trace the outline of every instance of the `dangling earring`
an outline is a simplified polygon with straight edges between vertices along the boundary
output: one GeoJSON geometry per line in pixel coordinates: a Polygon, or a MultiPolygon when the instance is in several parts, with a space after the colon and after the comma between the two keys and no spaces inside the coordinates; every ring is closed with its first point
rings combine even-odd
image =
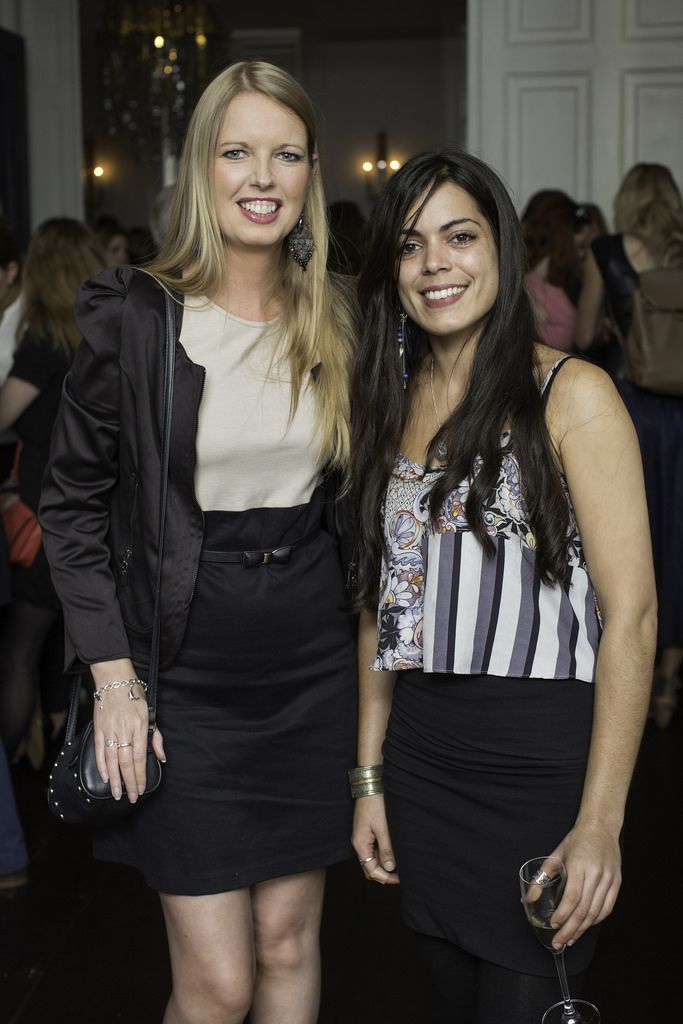
{"type": "Polygon", "coordinates": [[[398,352],[401,369],[402,385],[404,391],[407,387],[409,376],[407,369],[406,360],[405,329],[405,323],[407,319],[407,315],[402,309],[399,314],[399,322],[397,328],[397,342],[398,352]]]}
{"type": "Polygon", "coordinates": [[[288,236],[288,250],[294,261],[298,264],[305,270],[315,250],[315,243],[309,226],[304,219],[302,214],[297,223],[288,236]]]}

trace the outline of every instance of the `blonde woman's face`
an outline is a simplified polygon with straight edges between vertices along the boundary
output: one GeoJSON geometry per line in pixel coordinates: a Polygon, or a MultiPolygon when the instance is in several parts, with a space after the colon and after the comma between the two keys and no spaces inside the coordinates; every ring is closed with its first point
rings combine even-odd
{"type": "Polygon", "coordinates": [[[238,94],[227,107],[220,129],[214,163],[213,184],[219,224],[224,238],[231,248],[247,250],[279,247],[300,217],[315,168],[309,161],[306,129],[303,123],[292,111],[261,93],[246,91],[238,94]]]}

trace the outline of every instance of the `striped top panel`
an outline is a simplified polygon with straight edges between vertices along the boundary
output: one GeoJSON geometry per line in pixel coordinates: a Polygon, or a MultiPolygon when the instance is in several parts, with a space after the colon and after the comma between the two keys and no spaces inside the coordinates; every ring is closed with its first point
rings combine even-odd
{"type": "Polygon", "coordinates": [[[535,572],[535,544],[519,482],[519,468],[508,431],[501,437],[502,459],[498,482],[483,510],[484,523],[495,548],[493,556],[486,553],[466,521],[464,506],[470,489],[466,481],[450,494],[435,524],[430,523],[428,503],[430,490],[442,469],[428,470],[399,453],[386,493],[383,514],[387,557],[383,560],[378,618],[378,648],[373,670],[423,669],[432,672],[585,680],[594,681],[601,622],[594,591],[588,575],[577,525],[565,483],[571,518],[567,544],[567,570],[563,584],[544,585],[535,572]]]}

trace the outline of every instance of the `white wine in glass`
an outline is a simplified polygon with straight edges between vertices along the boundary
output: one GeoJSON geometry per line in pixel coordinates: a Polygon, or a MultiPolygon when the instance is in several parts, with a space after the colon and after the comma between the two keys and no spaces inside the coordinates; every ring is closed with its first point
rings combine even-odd
{"type": "Polygon", "coordinates": [[[562,993],[562,1000],[549,1008],[544,1014],[541,1024],[600,1024],[600,1013],[594,1005],[584,1000],[572,999],[570,995],[564,962],[564,947],[558,951],[551,946],[558,929],[552,926],[551,920],[561,901],[566,881],[566,868],[561,860],[551,857],[537,857],[525,862],[520,869],[519,875],[523,906],[528,921],[538,941],[553,954],[562,993]]]}

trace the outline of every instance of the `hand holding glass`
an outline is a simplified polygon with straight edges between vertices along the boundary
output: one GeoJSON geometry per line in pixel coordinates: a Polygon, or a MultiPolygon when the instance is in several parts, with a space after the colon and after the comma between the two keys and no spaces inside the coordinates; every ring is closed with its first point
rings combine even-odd
{"type": "Polygon", "coordinates": [[[551,946],[558,929],[552,926],[551,920],[561,901],[566,882],[566,869],[561,860],[550,857],[538,857],[528,861],[520,867],[519,875],[523,907],[536,938],[553,954],[562,992],[563,999],[549,1008],[543,1016],[541,1024],[600,1024],[600,1013],[594,1005],[583,1000],[571,1000],[564,963],[564,947],[558,951],[551,946]]]}

